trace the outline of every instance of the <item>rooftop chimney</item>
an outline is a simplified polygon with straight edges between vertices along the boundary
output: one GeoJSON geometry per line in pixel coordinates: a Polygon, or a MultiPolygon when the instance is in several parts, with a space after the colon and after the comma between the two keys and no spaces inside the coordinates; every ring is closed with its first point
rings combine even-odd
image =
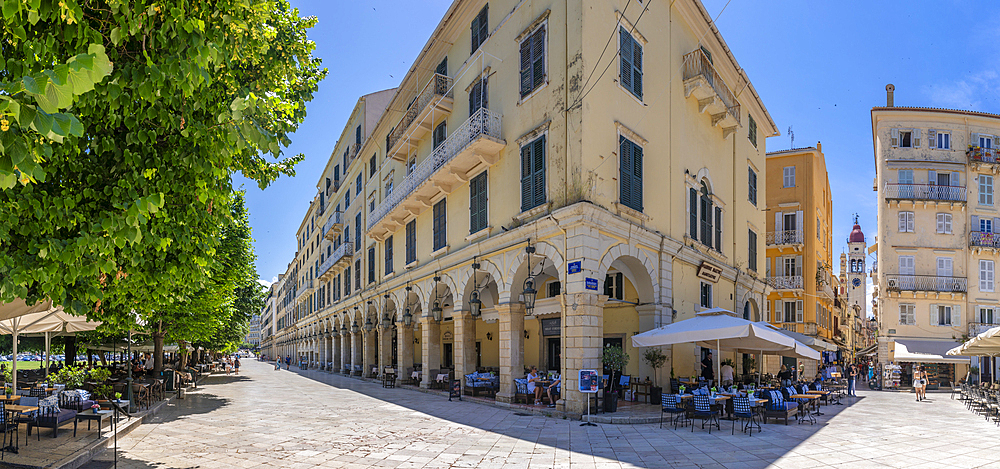
{"type": "Polygon", "coordinates": [[[816,145],[816,147],[817,151],[822,152],[822,145],[820,141],[818,141],[816,145]]]}
{"type": "Polygon", "coordinates": [[[886,107],[894,107],[894,85],[890,84],[886,85],[887,98],[887,102],[886,107]]]}

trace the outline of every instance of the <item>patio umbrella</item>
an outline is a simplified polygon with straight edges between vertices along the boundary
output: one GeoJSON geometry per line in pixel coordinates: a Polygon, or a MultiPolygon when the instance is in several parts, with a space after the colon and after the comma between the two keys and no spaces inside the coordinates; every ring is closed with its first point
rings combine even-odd
{"type": "MultiPolygon", "coordinates": [[[[992,358],[1000,355],[1000,327],[995,327],[981,333],[961,345],[948,350],[947,355],[966,356],[988,356],[992,358]]],[[[991,373],[992,381],[996,380],[995,373],[991,373]]],[[[981,379],[982,366],[979,366],[980,377],[981,379]]]]}
{"type": "MultiPolygon", "coordinates": [[[[632,337],[633,347],[645,347],[691,343],[704,347],[725,350],[780,351],[789,352],[795,351],[795,340],[772,329],[739,317],[733,312],[719,308],[714,308],[696,313],[695,317],[650,330],[632,337]]],[[[716,376],[721,376],[720,363],[716,360],[716,376]]]]}
{"type": "MultiPolygon", "coordinates": [[[[18,335],[36,333],[43,334],[45,338],[46,356],[46,375],[48,371],[51,333],[71,333],[92,330],[102,323],[89,321],[84,317],[67,314],[60,306],[52,309],[33,312],[26,312],[19,316],[7,318],[0,320],[0,334],[12,334],[13,338],[12,373],[12,384],[16,390],[17,376],[16,372],[18,335]]],[[[22,313],[28,309],[21,309],[22,313]]]]}
{"type": "Polygon", "coordinates": [[[819,338],[800,333],[779,328],[771,324],[761,320],[760,324],[770,327],[777,331],[794,339],[798,342],[821,352],[824,351],[836,351],[838,347],[819,338]]]}
{"type": "Polygon", "coordinates": [[[9,303],[0,303],[0,320],[10,319],[28,314],[53,310],[52,301],[43,301],[30,306],[26,304],[23,299],[17,299],[9,303]]]}

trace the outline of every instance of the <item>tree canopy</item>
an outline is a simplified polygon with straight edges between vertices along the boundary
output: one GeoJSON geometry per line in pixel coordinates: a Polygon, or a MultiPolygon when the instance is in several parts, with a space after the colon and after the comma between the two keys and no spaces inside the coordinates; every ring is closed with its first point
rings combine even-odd
{"type": "MultiPolygon", "coordinates": [[[[238,292],[247,285],[218,277],[233,268],[228,233],[243,226],[231,207],[243,206],[232,187],[232,174],[239,172],[263,188],[281,175],[294,175],[294,166],[303,156],[283,154],[326,70],[312,54],[315,46],[305,34],[318,20],[302,16],[284,0],[2,0],[0,84],[1,117],[9,123],[0,132],[5,151],[0,156],[0,184],[11,174],[17,182],[0,190],[0,302],[49,298],[69,311],[107,322],[109,330],[126,329],[139,317],[151,321],[159,314],[206,301],[204,313],[227,302],[230,308],[252,295],[238,292]],[[77,118],[53,137],[32,124],[39,115],[54,117],[57,109],[77,118]],[[47,97],[27,85],[44,77],[53,91],[76,83],[73,69],[86,71],[72,97],[47,97]],[[18,139],[31,148],[30,163],[22,153],[16,167],[7,148],[18,139]],[[235,284],[237,293],[225,299],[199,297],[222,284],[235,284]],[[25,105],[38,109],[29,124],[25,105]]],[[[198,339],[228,342],[230,335],[198,339]]],[[[187,334],[178,322],[178,337],[187,334]]]]}

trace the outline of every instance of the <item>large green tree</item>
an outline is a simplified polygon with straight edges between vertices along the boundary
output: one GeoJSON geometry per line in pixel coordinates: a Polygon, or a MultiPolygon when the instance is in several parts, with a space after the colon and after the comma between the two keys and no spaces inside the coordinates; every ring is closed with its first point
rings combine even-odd
{"type": "MultiPolygon", "coordinates": [[[[191,302],[194,296],[208,288],[219,270],[217,253],[233,220],[229,207],[233,200],[232,174],[239,172],[264,187],[281,175],[292,175],[301,155],[286,157],[281,151],[305,116],[306,106],[326,72],[312,55],[315,46],[305,35],[317,19],[301,16],[284,0],[2,0],[0,83],[20,102],[42,106],[38,98],[12,86],[49,69],[102,45],[113,70],[89,92],[79,96],[66,111],[78,117],[82,130],[69,133],[43,157],[35,160],[44,177],[27,178],[0,160],[0,170],[14,171],[21,184],[0,191],[0,300],[49,298],[71,311],[107,322],[110,329],[128,329],[135,320],[191,302]]],[[[0,110],[22,130],[26,127],[14,114],[0,110]]]]}

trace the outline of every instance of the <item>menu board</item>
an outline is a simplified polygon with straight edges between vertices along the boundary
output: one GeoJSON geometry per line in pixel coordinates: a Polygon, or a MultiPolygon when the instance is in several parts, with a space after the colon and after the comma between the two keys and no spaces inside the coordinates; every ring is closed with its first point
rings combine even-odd
{"type": "Polygon", "coordinates": [[[598,374],[596,370],[580,370],[579,375],[579,391],[583,393],[597,393],[600,384],[598,374]]]}
{"type": "Polygon", "coordinates": [[[450,387],[449,398],[450,402],[452,398],[456,398],[460,401],[462,400],[461,395],[461,379],[453,379],[450,387]]]}

